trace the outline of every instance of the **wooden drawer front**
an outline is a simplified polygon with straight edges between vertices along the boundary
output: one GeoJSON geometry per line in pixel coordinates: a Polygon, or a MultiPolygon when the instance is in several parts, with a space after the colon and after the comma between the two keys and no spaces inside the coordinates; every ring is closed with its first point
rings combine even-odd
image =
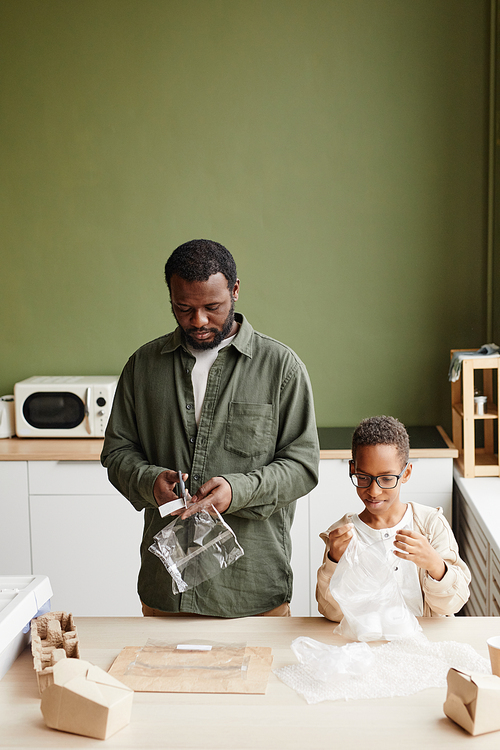
{"type": "Polygon", "coordinates": [[[488,591],[489,569],[489,544],[475,517],[467,505],[462,501],[458,510],[459,526],[459,535],[458,542],[461,556],[470,568],[472,578],[470,586],[471,595],[466,612],[475,616],[487,616],[489,597],[488,591]]]}
{"type": "Polygon", "coordinates": [[[30,494],[39,495],[96,495],[119,494],[108,481],[106,469],[97,461],[30,461],[28,465],[29,487],[30,494]]]}
{"type": "Polygon", "coordinates": [[[490,608],[489,615],[500,617],[500,559],[493,550],[491,550],[490,563],[490,608]]]}

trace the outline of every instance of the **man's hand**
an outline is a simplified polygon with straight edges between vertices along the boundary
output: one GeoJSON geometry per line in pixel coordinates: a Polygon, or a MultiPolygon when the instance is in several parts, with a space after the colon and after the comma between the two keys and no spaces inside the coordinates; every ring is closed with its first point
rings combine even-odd
{"type": "MultiPolygon", "coordinates": [[[[153,488],[154,497],[159,506],[167,502],[178,499],[178,497],[173,490],[178,481],[178,472],[171,470],[166,470],[159,474],[155,481],[153,488]]],[[[183,474],[182,477],[185,482],[188,478],[188,474],[183,474]]]]}
{"type": "Polygon", "coordinates": [[[398,530],[395,539],[394,545],[397,549],[393,552],[398,558],[410,560],[419,567],[427,571],[432,578],[438,581],[442,579],[446,571],[446,566],[443,560],[439,554],[430,544],[426,537],[416,531],[404,530],[398,530]]]}
{"type": "Polygon", "coordinates": [[[192,498],[190,503],[187,508],[175,511],[170,515],[180,515],[183,520],[199,511],[205,510],[213,514],[213,510],[212,505],[220,514],[228,509],[232,499],[232,490],[230,484],[222,477],[213,477],[200,487],[192,498]]]}
{"type": "Polygon", "coordinates": [[[329,534],[330,547],[329,550],[329,558],[334,562],[338,563],[341,557],[345,551],[353,535],[353,523],[349,523],[332,530],[329,534]]]}

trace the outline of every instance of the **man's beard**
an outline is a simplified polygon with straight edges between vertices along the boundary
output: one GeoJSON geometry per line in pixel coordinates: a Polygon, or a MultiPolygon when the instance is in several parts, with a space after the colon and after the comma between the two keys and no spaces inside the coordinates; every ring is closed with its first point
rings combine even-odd
{"type": "Polygon", "coordinates": [[[181,328],[184,338],[190,348],[197,350],[209,350],[217,347],[230,333],[234,323],[234,300],[231,300],[231,308],[221,330],[214,328],[188,329],[192,332],[211,332],[215,334],[213,339],[210,341],[199,341],[193,338],[188,331],[181,328]]]}

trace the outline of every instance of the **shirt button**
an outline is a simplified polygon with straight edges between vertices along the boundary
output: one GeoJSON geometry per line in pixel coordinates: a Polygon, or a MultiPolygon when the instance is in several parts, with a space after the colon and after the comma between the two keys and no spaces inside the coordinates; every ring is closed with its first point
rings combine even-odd
{"type": "Polygon", "coordinates": [[[397,565],[394,569],[396,572],[398,569],[397,565]]]}
{"type": "Polygon", "coordinates": [[[190,439],[190,443],[195,443],[195,438],[191,437],[190,439]]]}
{"type": "Polygon", "coordinates": [[[192,477],[196,480],[199,480],[200,478],[198,474],[196,474],[192,477]]]}
{"type": "Polygon", "coordinates": [[[192,404],[187,404],[186,407],[187,410],[191,410],[192,408],[192,404]]]}
{"type": "Polygon", "coordinates": [[[388,538],[389,536],[388,532],[387,534],[386,532],[384,535],[384,538],[388,538]]]}

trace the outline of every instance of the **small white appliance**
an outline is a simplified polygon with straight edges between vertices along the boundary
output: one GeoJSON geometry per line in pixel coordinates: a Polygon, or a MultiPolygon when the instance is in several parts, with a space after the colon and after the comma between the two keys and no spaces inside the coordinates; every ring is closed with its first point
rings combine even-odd
{"type": "Polygon", "coordinates": [[[53,594],[49,578],[43,575],[35,576],[0,576],[0,680],[13,664],[15,660],[26,647],[30,641],[29,623],[40,612],[50,610],[50,599],[53,594]]]}
{"type": "Polygon", "coordinates": [[[0,438],[9,438],[15,436],[15,420],[14,397],[13,395],[8,395],[0,397],[0,438]]]}
{"type": "Polygon", "coordinates": [[[104,436],[118,380],[118,376],[33,376],[14,385],[16,434],[20,437],[53,437],[98,438],[104,436]]]}

